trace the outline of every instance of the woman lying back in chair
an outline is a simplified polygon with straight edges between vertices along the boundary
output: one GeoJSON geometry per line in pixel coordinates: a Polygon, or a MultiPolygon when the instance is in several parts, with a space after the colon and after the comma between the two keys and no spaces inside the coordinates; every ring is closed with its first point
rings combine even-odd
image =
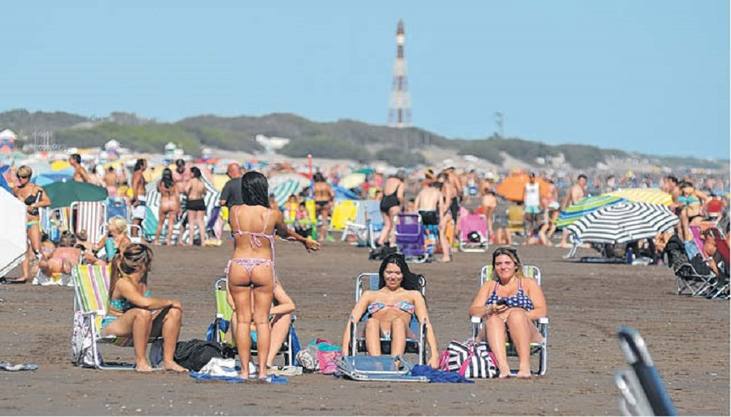
{"type": "Polygon", "coordinates": [[[347,348],[349,344],[351,335],[351,326],[355,325],[367,311],[370,316],[366,324],[365,337],[368,354],[374,356],[381,355],[381,335],[391,339],[391,355],[403,355],[406,347],[406,340],[408,336],[414,337],[409,328],[409,324],[413,314],[422,323],[426,324],[426,337],[431,352],[428,364],[434,368],[438,367],[438,351],[436,337],[429,319],[425,300],[420,291],[417,276],[410,272],[403,256],[398,254],[386,256],[379,269],[379,291],[365,291],[352,311],[344,332],[343,341],[343,355],[348,355],[347,348]]]}
{"type": "Polygon", "coordinates": [[[141,244],[129,244],[112,260],[112,268],[110,282],[108,311],[102,322],[102,335],[107,336],[132,336],[136,359],[136,372],[150,372],[152,368],[146,356],[147,345],[150,337],[163,337],[163,369],[181,372],[187,371],[174,361],[174,354],[180,331],[182,320],[182,306],[179,300],[156,298],[152,297],[147,287],[147,278],[152,258],[152,251],[148,246],[141,244]]]}
{"type": "Polygon", "coordinates": [[[518,355],[519,365],[518,377],[530,377],[530,342],[542,342],[542,336],[532,321],[546,316],[547,310],[545,299],[541,288],[535,280],[523,276],[522,266],[515,250],[510,248],[501,247],[495,250],[492,257],[493,279],[487,280],[479,290],[469,309],[470,316],[480,316],[485,318],[485,330],[488,343],[497,360],[500,378],[508,377],[510,373],[505,344],[507,328],[518,355]]]}

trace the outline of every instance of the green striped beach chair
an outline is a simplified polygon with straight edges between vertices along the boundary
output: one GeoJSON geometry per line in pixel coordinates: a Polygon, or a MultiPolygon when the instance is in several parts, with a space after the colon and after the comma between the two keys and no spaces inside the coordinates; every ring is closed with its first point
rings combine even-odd
{"type": "MultiPolygon", "coordinates": [[[[532,372],[538,375],[545,375],[548,363],[548,349],[547,345],[548,335],[548,327],[549,321],[547,317],[542,317],[534,322],[543,337],[543,343],[531,343],[531,355],[538,355],[538,368],[532,372]]],[[[523,265],[523,274],[528,277],[535,279],[540,286],[541,284],[541,271],[537,266],[531,265],[523,265]]],[[[472,337],[476,340],[483,325],[481,317],[473,316],[470,318],[472,330],[472,337]]],[[[492,265],[487,265],[482,268],[480,276],[480,287],[492,277],[492,265]]],[[[512,341],[508,340],[506,344],[507,355],[516,357],[517,353],[513,345],[512,341]]]]}
{"type": "Polygon", "coordinates": [[[107,362],[103,359],[99,345],[103,343],[112,343],[118,346],[131,346],[131,337],[102,336],[101,329],[101,322],[105,315],[109,300],[110,267],[98,265],[77,265],[71,270],[75,293],[74,302],[74,320],[72,342],[73,361],[76,365],[108,370],[134,370],[134,364],[130,363],[107,362]]]}
{"type": "MultiPolygon", "coordinates": [[[[216,305],[216,318],[210,327],[214,334],[206,336],[208,339],[215,341],[225,346],[229,346],[237,351],[232,334],[229,330],[233,311],[227,299],[227,277],[218,277],[214,283],[214,290],[216,305]]],[[[287,337],[281,347],[277,354],[283,356],[285,366],[290,366],[294,364],[293,329],[296,316],[292,313],[292,320],[287,337]]],[[[252,329],[251,336],[252,334],[251,355],[257,357],[256,336],[256,332],[252,329]]]]}

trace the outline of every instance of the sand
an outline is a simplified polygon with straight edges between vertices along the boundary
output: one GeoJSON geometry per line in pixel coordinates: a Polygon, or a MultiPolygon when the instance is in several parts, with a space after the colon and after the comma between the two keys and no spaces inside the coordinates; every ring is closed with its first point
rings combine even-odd
{"type": "MultiPolygon", "coordinates": [[[[229,415],[234,414],[308,414],[328,415],[377,414],[428,415],[542,414],[607,415],[618,414],[618,393],[612,381],[614,371],[625,366],[614,334],[619,324],[634,326],[641,331],[680,414],[729,414],[729,302],[675,296],[675,279],[666,267],[576,264],[560,259],[565,249],[520,248],[521,259],[542,268],[550,321],[548,375],[530,380],[484,380],[471,385],[447,384],[362,383],[320,375],[291,376],[288,385],[198,383],[186,375],[166,373],[139,375],[132,372],[104,371],[76,368],[70,364],[70,339],[73,305],[73,289],[24,285],[0,286],[0,361],[32,362],[41,366],[36,372],[0,372],[0,414],[109,414],[120,415],[179,414],[229,415]]],[[[278,242],[277,270],[297,305],[297,329],[303,344],[318,336],[339,341],[346,318],[353,305],[353,277],[360,272],[377,270],[379,264],[367,260],[367,251],[339,243],[326,244],[320,253],[307,255],[299,244],[278,242]]],[[[184,307],[184,326],[181,339],[202,338],[214,316],[213,281],[223,270],[231,250],[230,242],[219,248],[156,248],[150,285],[156,295],[181,299],[184,307]]],[[[477,288],[479,268],[489,260],[489,254],[456,254],[454,263],[414,265],[412,269],[428,277],[427,298],[441,349],[452,339],[463,340],[469,336],[467,309],[477,288]]],[[[113,348],[111,357],[133,358],[131,349],[113,348]]]]}

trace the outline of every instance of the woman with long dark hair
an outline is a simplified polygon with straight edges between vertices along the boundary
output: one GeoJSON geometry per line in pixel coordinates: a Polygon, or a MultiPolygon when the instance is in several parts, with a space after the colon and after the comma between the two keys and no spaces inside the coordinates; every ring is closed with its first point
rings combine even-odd
{"type": "Polygon", "coordinates": [[[314,240],[302,237],[287,228],[280,211],[271,208],[269,202],[268,184],[265,175],[251,170],[241,178],[243,205],[233,206],[229,218],[230,225],[235,242],[233,255],[226,268],[228,279],[228,290],[233,300],[236,319],[234,334],[240,358],[242,378],[248,378],[248,365],[250,357],[251,338],[250,333],[252,320],[257,330],[257,349],[259,357],[259,379],[267,378],[266,359],[269,355],[270,341],[269,315],[272,302],[275,277],[274,265],[275,257],[274,232],[286,239],[301,242],[308,251],[319,249],[319,244],[314,240]]]}
{"type": "Polygon", "coordinates": [[[173,230],[177,215],[180,211],[180,202],[179,195],[173,177],[171,168],[164,168],[161,178],[157,185],[157,189],[160,194],[160,201],[158,219],[158,223],[153,244],[159,244],[159,238],[164,224],[167,219],[167,224],[166,245],[171,245],[173,230]]]}
{"type": "Polygon", "coordinates": [[[206,211],[206,206],[204,198],[207,192],[205,185],[201,179],[202,173],[198,167],[191,167],[192,178],[188,184],[186,192],[187,196],[186,206],[188,214],[189,236],[189,246],[193,245],[195,228],[197,225],[201,244],[205,241],[206,237],[205,219],[206,211]]]}
{"type": "Polygon", "coordinates": [[[342,345],[343,355],[348,355],[347,351],[351,335],[351,326],[355,325],[366,312],[369,316],[366,326],[365,333],[366,347],[369,355],[381,355],[381,335],[391,339],[391,347],[390,354],[394,356],[404,354],[406,346],[406,340],[410,333],[409,324],[414,314],[421,324],[426,324],[426,336],[430,351],[428,363],[432,368],[437,368],[439,358],[436,337],[428,315],[426,302],[420,291],[418,277],[410,271],[403,255],[397,254],[391,254],[384,259],[379,269],[379,289],[375,291],[365,291],[352,311],[344,332],[342,345]]]}

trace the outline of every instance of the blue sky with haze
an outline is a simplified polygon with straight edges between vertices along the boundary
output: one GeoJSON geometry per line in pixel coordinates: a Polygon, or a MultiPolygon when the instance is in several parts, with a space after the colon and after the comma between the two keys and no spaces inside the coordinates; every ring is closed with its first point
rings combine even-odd
{"type": "Polygon", "coordinates": [[[112,111],[126,111],[168,122],[199,114],[257,115],[289,111],[320,122],[347,118],[385,125],[395,51],[395,26],[400,17],[406,24],[406,49],[414,125],[453,138],[483,138],[495,132],[494,112],[505,113],[504,134],[549,143],[580,143],[655,154],[729,158],[729,5],[725,0],[481,1],[446,2],[388,1],[352,2],[291,0],[274,2],[112,1],[65,2],[13,1],[3,5],[3,34],[0,45],[4,60],[0,78],[0,111],[18,108],[102,116],[112,111]]]}

